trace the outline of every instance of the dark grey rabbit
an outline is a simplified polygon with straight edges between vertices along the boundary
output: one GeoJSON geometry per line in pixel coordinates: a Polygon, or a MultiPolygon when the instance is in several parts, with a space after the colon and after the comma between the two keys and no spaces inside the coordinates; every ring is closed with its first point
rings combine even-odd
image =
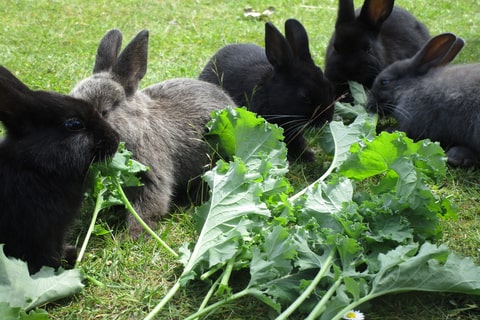
{"type": "Polygon", "coordinates": [[[288,19],[285,24],[285,38],[272,23],[265,23],[265,48],[252,44],[236,44],[228,45],[219,50],[211,59],[200,74],[199,79],[220,85],[227,92],[239,106],[245,106],[250,110],[262,116],[267,120],[284,128],[288,150],[289,160],[315,161],[314,153],[308,147],[302,132],[306,126],[320,126],[331,120],[333,116],[333,87],[323,74],[321,69],[315,65],[310,53],[308,35],[301,23],[293,19],[288,19]]]}
{"type": "MultiPolygon", "coordinates": [[[[5,244],[5,253],[27,261],[31,273],[38,271],[42,265],[58,268],[64,253],[64,240],[68,227],[79,211],[84,195],[85,180],[90,164],[95,161],[100,161],[114,154],[118,146],[118,135],[91,105],[84,101],[52,92],[32,91],[5,68],[0,67],[0,120],[6,130],[6,135],[0,142],[0,242],[5,244]]],[[[75,251],[69,260],[74,262],[75,251]]]]}
{"type": "Polygon", "coordinates": [[[445,66],[453,60],[464,45],[464,41],[449,32],[432,38],[414,57],[394,63],[379,74],[372,87],[367,107],[371,111],[393,116],[398,122],[399,130],[406,132],[408,136],[415,140],[427,138],[439,142],[446,149],[449,163],[455,166],[470,166],[479,163],[480,147],[480,64],[445,66]]]}
{"type": "MultiPolygon", "coordinates": [[[[148,42],[149,35],[147,30],[140,31],[121,53],[122,35],[119,30],[110,30],[102,39],[98,48],[93,75],[79,82],[70,94],[90,102],[103,114],[105,118],[120,134],[120,138],[133,153],[135,158],[151,168],[142,178],[143,187],[127,190],[127,195],[142,218],[151,226],[161,217],[168,213],[173,203],[180,204],[188,198],[187,191],[191,180],[200,177],[209,163],[207,146],[202,139],[206,124],[210,119],[212,111],[235,105],[228,95],[215,85],[194,79],[175,79],[156,84],[141,90],[137,90],[140,81],[147,71],[148,42]]],[[[143,228],[129,215],[129,227],[132,237],[138,237],[143,228]]]]}
{"type": "Polygon", "coordinates": [[[339,6],[335,29],[327,48],[325,67],[325,76],[335,84],[337,98],[348,91],[348,81],[356,81],[370,89],[376,76],[386,67],[393,62],[413,56],[430,38],[427,28],[405,9],[394,6],[394,0],[365,0],[361,8],[355,11],[353,0],[339,0],[339,6]]]}

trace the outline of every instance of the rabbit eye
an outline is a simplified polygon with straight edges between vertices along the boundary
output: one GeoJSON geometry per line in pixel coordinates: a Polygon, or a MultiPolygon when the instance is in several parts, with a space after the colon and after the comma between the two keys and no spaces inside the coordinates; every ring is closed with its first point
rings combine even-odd
{"type": "Polygon", "coordinates": [[[85,127],[84,122],[77,118],[72,118],[70,119],[65,120],[64,125],[64,127],[68,130],[73,131],[77,131],[85,129],[85,127]]]}
{"type": "Polygon", "coordinates": [[[121,103],[121,100],[118,99],[114,101],[112,105],[113,109],[114,108],[118,107],[121,103]]]}
{"type": "Polygon", "coordinates": [[[380,83],[382,86],[386,86],[390,84],[390,80],[388,79],[382,79],[381,78],[380,83]]]}

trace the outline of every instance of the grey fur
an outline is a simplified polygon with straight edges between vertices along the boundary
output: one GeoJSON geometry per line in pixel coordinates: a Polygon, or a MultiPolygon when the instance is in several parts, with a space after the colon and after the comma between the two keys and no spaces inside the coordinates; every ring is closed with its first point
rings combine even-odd
{"type": "MultiPolygon", "coordinates": [[[[185,199],[190,180],[200,176],[209,162],[207,147],[202,139],[206,124],[209,120],[212,111],[235,105],[231,99],[217,86],[202,81],[191,79],[171,79],[137,91],[138,84],[146,72],[148,44],[148,33],[145,29],[137,35],[117,57],[121,43],[121,33],[117,30],[110,30],[100,42],[93,75],[77,84],[71,93],[72,96],[84,99],[93,103],[111,125],[119,132],[121,140],[126,142],[127,148],[132,151],[137,160],[151,167],[143,178],[144,187],[132,189],[128,195],[133,201],[134,207],[150,227],[160,217],[164,216],[170,211],[173,201],[185,199]]],[[[133,218],[129,218],[129,226],[132,236],[138,236],[142,230],[140,226],[133,218]]]]}
{"type": "Polygon", "coordinates": [[[415,140],[428,138],[434,141],[438,141],[446,149],[449,163],[458,166],[470,166],[479,162],[480,149],[480,64],[447,66],[455,57],[464,45],[464,41],[449,32],[432,38],[414,57],[397,62],[386,68],[376,79],[371,90],[367,108],[381,114],[391,114],[398,122],[399,130],[406,132],[408,136],[415,140]]]}

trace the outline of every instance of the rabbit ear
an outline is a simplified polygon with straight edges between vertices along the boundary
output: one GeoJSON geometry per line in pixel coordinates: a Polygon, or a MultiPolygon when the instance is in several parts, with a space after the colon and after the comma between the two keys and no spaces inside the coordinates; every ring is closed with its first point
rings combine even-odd
{"type": "Polygon", "coordinates": [[[146,30],[141,30],[124,49],[121,53],[113,67],[112,71],[119,76],[119,80],[125,90],[126,95],[129,96],[136,92],[140,81],[145,75],[147,70],[148,54],[148,48],[149,32],[146,30]]]}
{"type": "Polygon", "coordinates": [[[97,73],[105,71],[111,71],[112,68],[116,61],[121,48],[122,42],[122,35],[120,31],[116,29],[111,29],[113,30],[108,31],[101,40],[98,48],[94,68],[93,73],[97,73]]]}
{"type": "Polygon", "coordinates": [[[293,59],[293,53],[287,40],[274,25],[269,22],[265,23],[265,50],[267,58],[272,65],[276,68],[283,68],[288,67],[291,63],[293,59]]]}
{"type": "Polygon", "coordinates": [[[449,52],[444,56],[442,60],[438,62],[436,66],[443,66],[453,61],[453,60],[458,54],[461,51],[465,44],[464,40],[460,38],[456,38],[455,42],[454,42],[450,48],[449,52]]]}
{"type": "MultiPolygon", "coordinates": [[[[17,78],[8,70],[4,67],[0,65],[0,101],[4,102],[8,100],[8,97],[12,95],[12,92],[14,92],[18,95],[19,94],[28,94],[32,91],[22,82],[17,78]]],[[[1,103],[2,107],[5,105],[1,103]]]]}
{"type": "Polygon", "coordinates": [[[453,60],[464,45],[464,41],[451,33],[445,33],[436,36],[429,40],[424,46],[412,59],[413,65],[418,72],[422,74],[427,72],[432,68],[443,66],[453,60]]]}
{"type": "Polygon", "coordinates": [[[339,0],[339,6],[337,19],[336,24],[337,25],[355,20],[355,12],[353,0],[339,0]]]}
{"type": "Polygon", "coordinates": [[[394,5],[394,0],[365,0],[360,13],[359,19],[365,23],[375,28],[379,29],[383,23],[390,15],[393,9],[394,5]]]}
{"type": "Polygon", "coordinates": [[[28,106],[27,100],[32,97],[32,91],[23,83],[18,79],[8,70],[0,65],[0,120],[9,131],[11,133],[22,127],[21,123],[25,120],[23,114],[28,106]]]}
{"type": "Polygon", "coordinates": [[[285,23],[285,34],[286,38],[289,43],[294,55],[304,61],[312,61],[312,60],[309,48],[309,41],[308,37],[307,32],[303,26],[300,22],[294,19],[288,19],[285,23]]]}

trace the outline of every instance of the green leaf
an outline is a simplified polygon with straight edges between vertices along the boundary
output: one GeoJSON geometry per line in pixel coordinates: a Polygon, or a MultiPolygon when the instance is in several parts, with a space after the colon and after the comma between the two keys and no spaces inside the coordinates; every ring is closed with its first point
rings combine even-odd
{"type": "Polygon", "coordinates": [[[269,123],[262,118],[244,108],[232,108],[228,108],[214,112],[212,119],[207,125],[208,131],[206,137],[213,149],[217,150],[223,158],[231,159],[232,155],[240,158],[248,166],[262,167],[258,163],[267,160],[272,164],[272,170],[279,170],[284,173],[285,169],[286,154],[287,150],[283,141],[283,129],[269,123]]]}
{"type": "Polygon", "coordinates": [[[48,313],[44,310],[40,309],[36,310],[32,310],[26,314],[25,310],[19,307],[10,307],[9,303],[0,302],[0,319],[5,320],[48,320],[49,318],[48,313]]]}
{"type": "Polygon", "coordinates": [[[275,226],[266,233],[266,238],[260,247],[252,247],[252,259],[250,265],[250,270],[251,278],[248,287],[255,286],[273,279],[287,275],[293,268],[292,260],[294,259],[297,253],[295,249],[294,242],[290,235],[288,230],[280,226],[275,226]]]}
{"type": "Polygon", "coordinates": [[[12,307],[20,307],[27,311],[50,302],[78,293],[84,287],[81,282],[83,278],[80,270],[76,269],[70,270],[61,270],[57,272],[52,268],[48,267],[44,267],[34,275],[30,276],[26,263],[20,260],[6,257],[3,252],[3,244],[0,244],[0,302],[6,302],[12,307]]]}
{"type": "MultiPolygon", "coordinates": [[[[321,141],[322,147],[326,152],[333,146],[334,157],[328,169],[316,182],[323,181],[343,163],[350,154],[350,149],[353,144],[365,139],[373,139],[375,132],[376,117],[364,113],[358,116],[352,124],[346,125],[339,121],[333,121],[327,126],[328,130],[324,130],[323,140],[321,141]]],[[[301,196],[310,188],[315,184],[312,184],[293,196],[291,199],[293,201],[297,199],[301,196]]]]}
{"type": "Polygon", "coordinates": [[[348,179],[342,177],[338,179],[333,180],[328,183],[321,181],[314,183],[305,195],[306,200],[303,204],[303,211],[314,211],[316,214],[325,213],[333,214],[341,211],[344,203],[352,201],[353,195],[353,183],[348,179]]]}
{"type": "Polygon", "coordinates": [[[426,242],[420,248],[414,244],[407,246],[398,248],[384,255],[379,255],[380,268],[372,284],[372,288],[371,295],[376,295],[410,290],[444,292],[466,293],[467,294],[480,295],[480,267],[474,264],[471,258],[462,258],[453,253],[444,245],[439,246],[426,242]]]}
{"type": "Polygon", "coordinates": [[[268,217],[270,213],[265,204],[260,201],[261,188],[255,183],[260,175],[247,172],[246,166],[236,157],[233,163],[228,164],[222,161],[218,162],[214,170],[207,173],[205,179],[209,185],[212,194],[209,201],[197,209],[196,213],[201,219],[201,230],[196,244],[190,255],[182,275],[183,279],[189,279],[204,272],[208,268],[224,263],[236,254],[243,237],[250,237],[250,231],[256,225],[252,219],[255,215],[268,217]]]}
{"type": "Polygon", "coordinates": [[[363,106],[366,105],[368,97],[362,84],[359,83],[354,81],[349,81],[349,86],[354,102],[355,105],[363,106]]]}
{"type": "Polygon", "coordinates": [[[112,233],[111,232],[111,231],[105,229],[102,225],[97,224],[94,226],[94,230],[91,232],[95,235],[98,236],[100,236],[112,233]]]}
{"type": "MultiPolygon", "coordinates": [[[[405,133],[399,132],[389,133],[383,132],[372,141],[365,140],[352,146],[350,150],[351,154],[340,169],[340,173],[347,177],[360,180],[386,172],[393,169],[400,180],[406,185],[412,184],[415,178],[411,176],[417,173],[412,171],[414,170],[431,178],[443,176],[446,171],[444,150],[436,143],[432,143],[427,140],[416,142],[406,137],[405,133]]],[[[390,177],[389,178],[396,179],[397,177],[390,177]]]]}

